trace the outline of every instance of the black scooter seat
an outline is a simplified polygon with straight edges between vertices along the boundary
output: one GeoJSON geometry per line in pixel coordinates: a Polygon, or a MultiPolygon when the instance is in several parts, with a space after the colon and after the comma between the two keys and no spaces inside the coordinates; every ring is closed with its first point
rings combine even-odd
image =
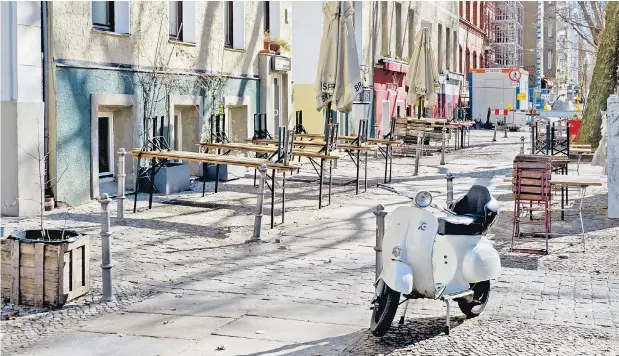
{"type": "Polygon", "coordinates": [[[474,215],[453,215],[439,218],[438,235],[475,235],[482,234],[486,228],[482,218],[474,215]]]}

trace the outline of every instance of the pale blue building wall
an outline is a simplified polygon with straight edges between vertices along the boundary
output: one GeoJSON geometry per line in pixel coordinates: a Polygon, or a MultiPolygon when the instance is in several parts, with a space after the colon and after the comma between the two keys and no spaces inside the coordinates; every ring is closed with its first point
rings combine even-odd
{"type": "MultiPolygon", "coordinates": [[[[56,147],[51,148],[50,154],[56,155],[56,177],[60,178],[57,184],[57,196],[62,200],[71,205],[83,203],[91,199],[91,123],[91,94],[116,94],[137,95],[137,90],[132,85],[129,77],[133,75],[131,71],[65,67],[57,67],[55,72],[56,76],[55,87],[56,106],[55,110],[56,124],[56,147]]],[[[253,108],[259,108],[259,79],[230,78],[225,89],[224,96],[246,96],[251,98],[253,108]]],[[[142,111],[138,108],[138,117],[133,118],[135,130],[142,130],[142,111]]],[[[210,112],[210,100],[206,99],[203,104],[205,119],[210,112]]],[[[166,116],[164,102],[156,115],[166,116]]],[[[250,113],[249,120],[253,120],[253,113],[250,113]]],[[[138,98],[138,104],[142,101],[138,98]]]]}

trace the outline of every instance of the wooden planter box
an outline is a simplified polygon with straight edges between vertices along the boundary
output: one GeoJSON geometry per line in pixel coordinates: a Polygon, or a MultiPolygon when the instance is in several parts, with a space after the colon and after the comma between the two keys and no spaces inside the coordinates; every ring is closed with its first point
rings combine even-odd
{"type": "Polygon", "coordinates": [[[41,242],[28,242],[4,238],[0,240],[1,248],[1,297],[15,304],[38,306],[46,305],[53,306],[59,306],[88,292],[89,288],[89,268],[90,256],[88,240],[87,236],[82,235],[74,241],[52,244],[41,242]]]}

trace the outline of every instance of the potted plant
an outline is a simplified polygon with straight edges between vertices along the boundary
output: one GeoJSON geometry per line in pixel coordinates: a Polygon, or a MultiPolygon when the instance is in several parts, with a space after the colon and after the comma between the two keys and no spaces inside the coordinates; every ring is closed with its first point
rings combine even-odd
{"type": "Polygon", "coordinates": [[[258,53],[270,53],[270,42],[271,44],[270,34],[267,30],[264,34],[263,45],[263,49],[258,53]]]}
{"type": "MultiPolygon", "coordinates": [[[[39,149],[35,154],[27,153],[31,158],[37,161],[39,168],[35,185],[38,189],[39,216],[39,225],[37,229],[17,231],[6,237],[0,238],[0,248],[2,260],[1,279],[1,297],[15,305],[19,304],[37,306],[47,305],[52,306],[59,306],[69,301],[85,294],[89,291],[89,277],[90,255],[88,237],[72,230],[46,228],[44,222],[46,189],[49,182],[45,181],[44,164],[49,154],[39,149]]],[[[37,141],[37,146],[42,147],[41,143],[37,141]]]]}
{"type": "Polygon", "coordinates": [[[281,54],[281,50],[283,50],[287,52],[289,52],[291,48],[290,43],[283,39],[279,38],[275,38],[271,40],[270,49],[278,54],[281,54]]]}

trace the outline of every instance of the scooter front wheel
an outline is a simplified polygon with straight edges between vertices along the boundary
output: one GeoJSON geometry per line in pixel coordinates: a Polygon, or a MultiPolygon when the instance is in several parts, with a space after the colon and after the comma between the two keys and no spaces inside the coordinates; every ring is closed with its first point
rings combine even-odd
{"type": "Polygon", "coordinates": [[[487,280],[471,284],[470,287],[473,291],[473,299],[470,303],[464,298],[457,299],[458,305],[463,314],[470,318],[478,317],[485,308],[489,300],[490,288],[490,281],[487,280]]]}
{"type": "Polygon", "coordinates": [[[386,283],[381,283],[384,287],[377,298],[373,310],[370,327],[371,333],[375,336],[381,337],[385,335],[391,326],[399,305],[400,293],[391,289],[386,283]]]}

